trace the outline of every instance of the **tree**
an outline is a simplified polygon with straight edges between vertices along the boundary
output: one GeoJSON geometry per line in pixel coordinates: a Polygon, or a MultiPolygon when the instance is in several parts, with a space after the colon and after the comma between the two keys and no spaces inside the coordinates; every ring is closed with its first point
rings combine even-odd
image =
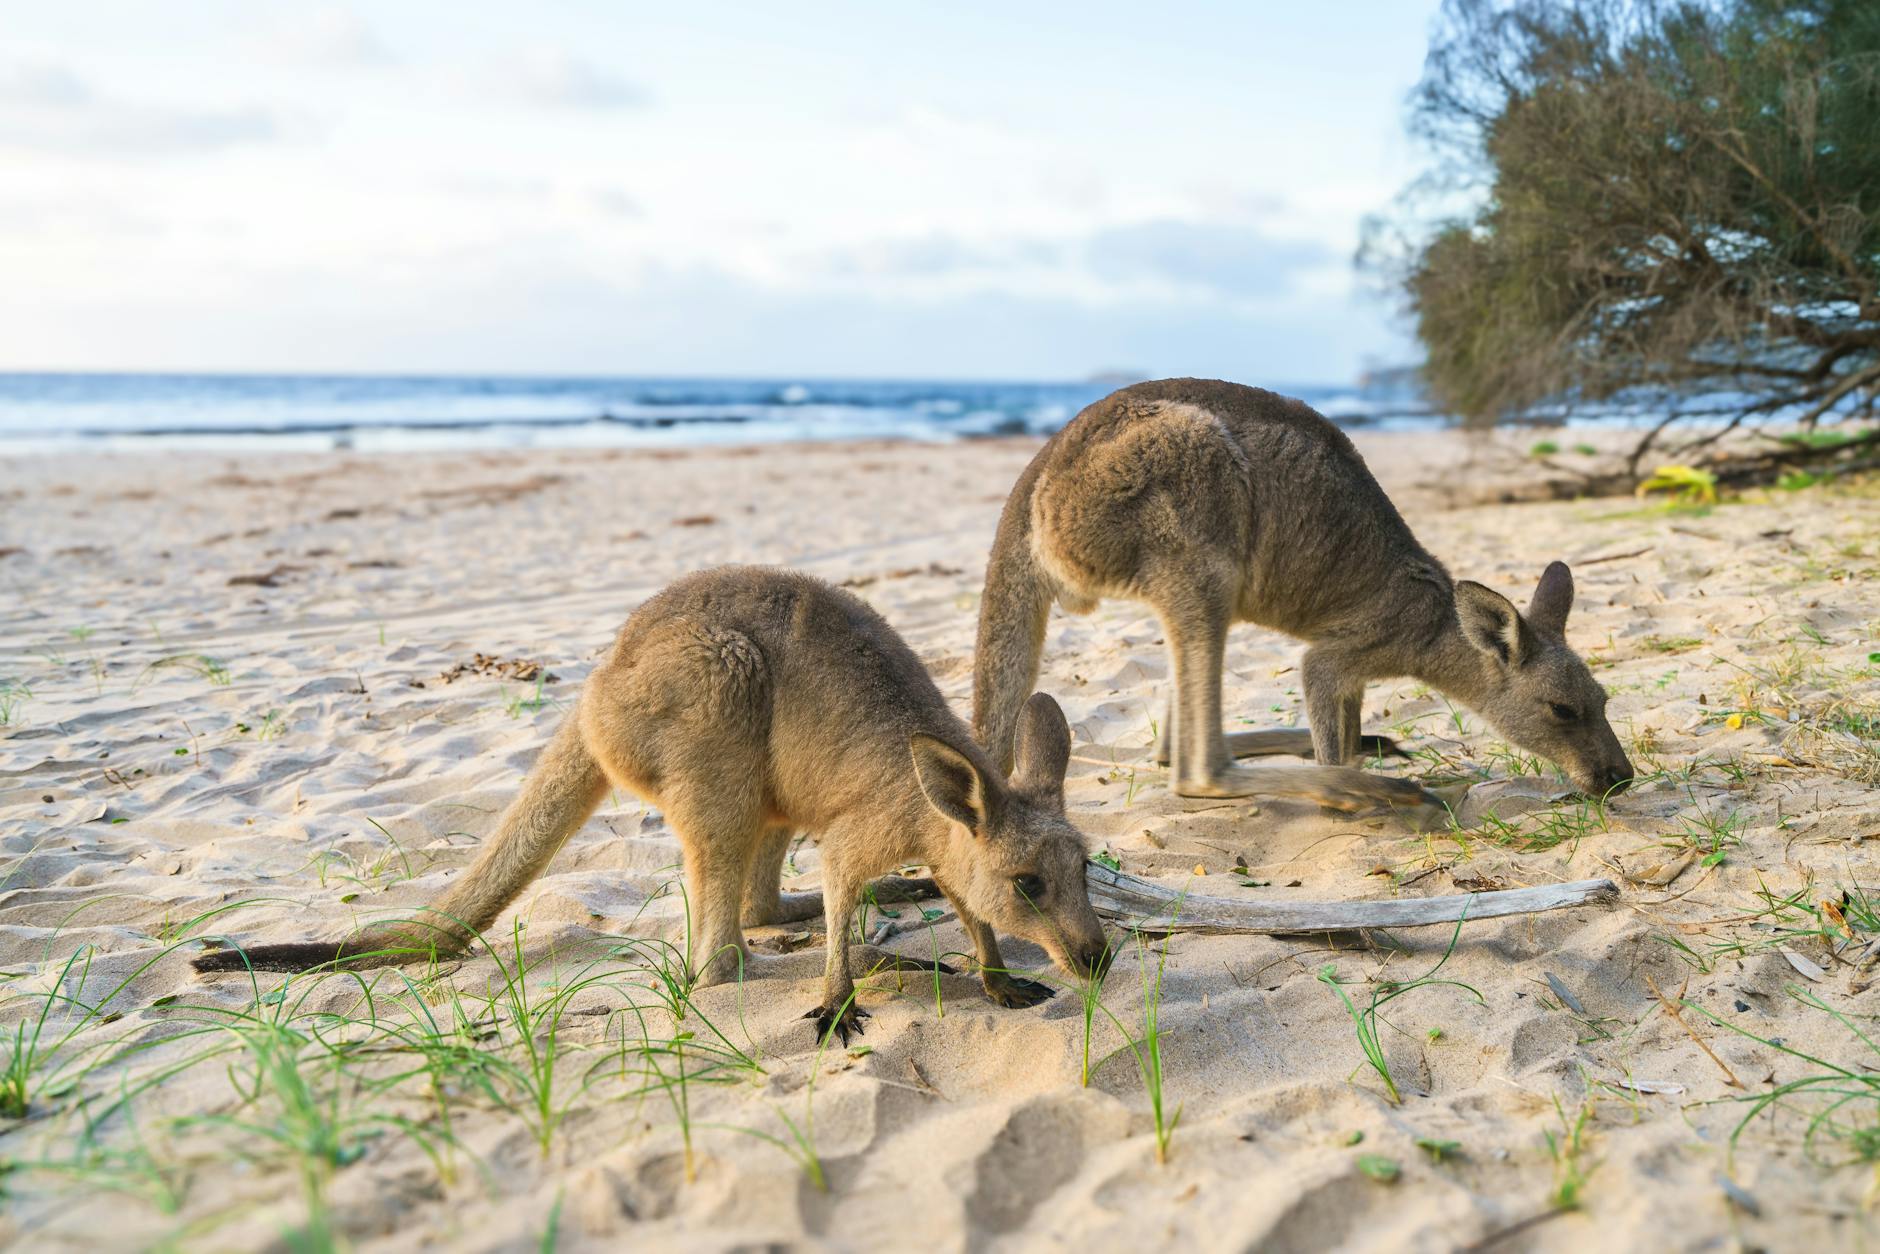
{"type": "Polygon", "coordinates": [[[1436,403],[1476,423],[1532,411],[1643,402],[1666,409],[1662,424],[1700,414],[1722,420],[1706,439],[1755,417],[1784,417],[1811,428],[1825,416],[1873,416],[1880,401],[1880,3],[1869,0],[1715,0],[1705,3],[1448,0],[1412,103],[1413,131],[1430,144],[1438,162],[1371,231],[1366,253],[1399,283],[1427,354],[1426,379],[1436,403]]]}

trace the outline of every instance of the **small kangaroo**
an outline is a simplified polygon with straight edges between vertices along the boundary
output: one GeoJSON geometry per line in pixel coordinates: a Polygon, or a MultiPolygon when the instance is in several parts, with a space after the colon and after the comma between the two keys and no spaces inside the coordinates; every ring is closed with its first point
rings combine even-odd
{"type": "Polygon", "coordinates": [[[1393,742],[1359,734],[1365,682],[1409,675],[1479,713],[1508,741],[1555,761],[1585,793],[1600,797],[1624,787],[1634,772],[1605,716],[1606,694],[1563,636],[1574,593],[1570,568],[1556,561],[1543,572],[1526,614],[1479,582],[1457,581],[1418,542],[1343,431],[1300,401],[1229,382],[1172,378],[1126,387],[1087,407],[1045,444],[1016,481],[1002,514],[988,564],[978,629],[974,700],[974,732],[997,764],[1010,761],[1020,707],[1035,681],[1051,602],[1087,614],[1107,595],[1146,602],[1163,621],[1174,689],[1156,753],[1180,796],[1215,797],[1271,792],[1275,773],[1235,765],[1231,759],[1283,752],[1316,757],[1324,803],[1342,807],[1404,800],[1406,782],[1349,770],[1325,778],[1323,769],[1357,760],[1361,747],[1393,751],[1393,742]],[[1223,734],[1221,680],[1226,633],[1234,621],[1252,622],[1304,640],[1303,687],[1309,730],[1223,734]]]}
{"type": "Polygon", "coordinates": [[[631,614],[475,863],[422,919],[379,926],[342,942],[295,943],[213,951],[195,960],[197,971],[298,970],[338,962],[348,967],[388,965],[461,950],[536,877],[615,785],[663,811],[681,841],[694,928],[689,960],[700,985],[736,977],[751,963],[740,927],[782,921],[793,909],[780,892],[781,867],[796,828],[814,832],[821,847],[828,954],[822,1002],[808,1013],[821,1035],[861,1031],[848,960],[853,911],[868,880],[910,863],[927,865],[973,940],[986,994],[998,1005],[1023,1008],[1053,995],[1049,986],[1007,974],[993,927],[1036,942],[1073,975],[1086,975],[1106,961],[1107,942],[1086,890],[1084,837],[1065,819],[1063,785],[1071,740],[1063,713],[1050,697],[1038,693],[1014,713],[1016,771],[998,773],[899,634],[861,600],[805,575],[761,567],[725,567],[683,577],[631,614]]]}

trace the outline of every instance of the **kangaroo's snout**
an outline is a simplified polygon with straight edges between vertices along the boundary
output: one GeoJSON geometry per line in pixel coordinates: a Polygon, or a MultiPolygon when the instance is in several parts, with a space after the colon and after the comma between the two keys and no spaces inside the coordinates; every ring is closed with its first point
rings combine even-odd
{"type": "Polygon", "coordinates": [[[1630,787],[1634,779],[1633,767],[1629,761],[1623,759],[1618,766],[1605,769],[1599,775],[1596,781],[1598,785],[1596,796],[1607,797],[1614,796],[1630,787]]]}
{"type": "Polygon", "coordinates": [[[1582,769],[1576,769],[1570,772],[1575,787],[1584,795],[1596,800],[1606,799],[1625,791],[1634,782],[1635,774],[1632,763],[1621,753],[1615,762],[1598,763],[1582,769]]]}
{"type": "Polygon", "coordinates": [[[1081,979],[1101,978],[1107,971],[1115,956],[1115,949],[1107,937],[1099,933],[1096,938],[1068,946],[1054,955],[1060,965],[1069,973],[1081,979]]]}

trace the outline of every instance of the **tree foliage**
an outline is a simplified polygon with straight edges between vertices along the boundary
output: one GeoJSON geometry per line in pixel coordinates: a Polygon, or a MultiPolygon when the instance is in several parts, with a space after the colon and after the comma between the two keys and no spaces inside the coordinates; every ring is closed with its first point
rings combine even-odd
{"type": "Polygon", "coordinates": [[[1426,373],[1435,401],[1473,421],[1640,394],[1674,402],[1674,414],[1786,415],[1812,424],[1825,414],[1872,414],[1880,394],[1880,2],[1872,0],[1714,0],[1704,3],[1449,0],[1412,102],[1414,130],[1437,152],[1438,165],[1373,233],[1372,258],[1391,257],[1428,358],[1426,373]],[[1433,198],[1450,212],[1430,217],[1433,198]]]}

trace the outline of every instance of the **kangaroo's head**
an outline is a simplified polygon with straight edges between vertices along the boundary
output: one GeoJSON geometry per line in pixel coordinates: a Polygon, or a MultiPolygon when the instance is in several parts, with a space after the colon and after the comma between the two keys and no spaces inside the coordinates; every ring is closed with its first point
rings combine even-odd
{"type": "Polygon", "coordinates": [[[917,732],[909,742],[919,783],[929,805],[952,824],[952,838],[935,873],[968,911],[999,930],[1030,940],[1044,948],[1062,968],[1076,976],[1088,975],[1105,961],[1107,941],[1089,898],[1085,874],[1086,848],[1083,836],[1065,817],[1063,787],[1070,746],[1069,727],[1054,699],[1038,692],[1024,706],[1016,738],[1014,770],[1008,782],[984,767],[984,754],[968,754],[937,738],[917,732]]]}
{"type": "Polygon", "coordinates": [[[1563,634],[1575,592],[1569,566],[1556,560],[1545,569],[1524,616],[1505,597],[1480,584],[1462,580],[1455,587],[1456,612],[1463,636],[1479,653],[1475,708],[1508,742],[1549,759],[1566,771],[1580,791],[1599,798],[1625,788],[1634,772],[1604,713],[1608,696],[1584,662],[1569,646],[1563,634]]]}

